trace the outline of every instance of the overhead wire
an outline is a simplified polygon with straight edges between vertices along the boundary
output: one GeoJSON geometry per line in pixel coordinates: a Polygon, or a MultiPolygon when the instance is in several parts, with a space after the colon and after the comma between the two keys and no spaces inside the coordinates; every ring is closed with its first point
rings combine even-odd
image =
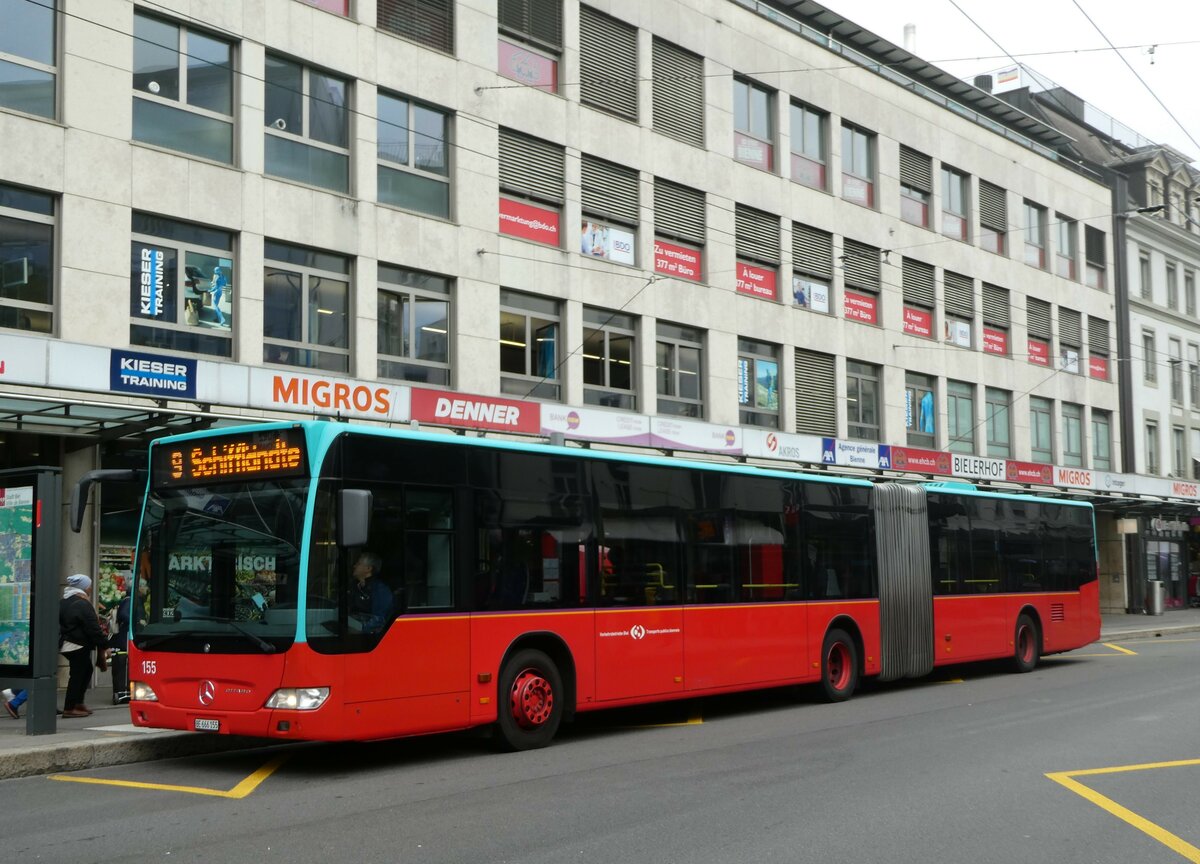
{"type": "MultiPolygon", "coordinates": [[[[173,51],[182,56],[212,65],[224,65],[211,62],[205,58],[195,56],[179,50],[178,45],[163,45],[152,40],[124,31],[119,28],[99,22],[81,15],[63,10],[57,10],[59,14],[63,14],[111,31],[115,33],[173,51]]],[[[425,136],[417,130],[409,128],[408,132],[416,137],[426,137],[447,147],[454,148],[493,160],[498,159],[498,154],[473,150],[455,142],[440,139],[435,136],[425,136]]],[[[785,70],[772,70],[748,73],[742,73],[761,75],[792,72],[825,71],[836,71],[842,69],[854,69],[863,68],[856,64],[850,64],[843,66],[819,67],[806,67],[801,69],[785,70]]],[[[943,237],[926,243],[912,244],[905,246],[894,246],[887,249],[879,249],[880,253],[885,255],[890,252],[899,252],[919,248],[953,242],[963,242],[955,238],[943,237]]],[[[376,116],[308,93],[308,98],[324,102],[358,116],[386,123],[376,116]]],[[[613,314],[617,313],[624,309],[652,284],[667,277],[654,273],[637,291],[623,302],[613,314]]],[[[460,111],[455,113],[455,117],[463,117],[491,129],[499,129],[499,125],[460,111]]],[[[558,262],[546,261],[539,259],[524,259],[554,266],[572,267],[590,272],[595,272],[594,267],[585,267],[558,262]]],[[[201,21],[204,29],[223,33],[237,39],[241,38],[238,34],[213,26],[209,21],[201,21]]],[[[266,84],[266,78],[259,78],[239,69],[231,68],[229,73],[266,84]]],[[[903,286],[880,279],[880,294],[884,289],[903,291],[903,286]]],[[[170,13],[174,16],[181,16],[180,12],[149,0],[143,0],[147,5],[156,7],[170,13]]],[[[736,238],[736,234],[710,225],[706,225],[706,231],[736,238]]],[[[737,211],[733,208],[724,207],[712,201],[707,201],[708,206],[722,211],[728,214],[733,214],[737,211]]],[[[1104,214],[1077,220],[1062,220],[1067,221],[1085,222],[1097,219],[1108,219],[1113,214],[1104,214]]],[[[521,259],[523,257],[498,251],[489,252],[503,258],[521,259]]],[[[731,293],[738,293],[736,288],[727,288],[709,283],[707,287],[727,291],[731,293]]],[[[303,96],[303,92],[275,84],[271,86],[303,96]]],[[[34,5],[42,6],[49,9],[55,9],[52,5],[34,0],[25,0],[34,5]]],[[[730,77],[736,73],[731,72],[718,74],[706,75],[700,77],[730,77]]],[[[1009,226],[1009,233],[1026,230],[1022,226],[1009,226]]],[[[574,353],[579,350],[580,345],[564,358],[555,371],[574,353]]],[[[113,64],[103,64],[122,71],[129,71],[124,67],[113,64]]],[[[193,15],[181,14],[184,18],[190,21],[199,21],[193,15]]],[[[643,279],[643,274],[616,274],[623,276],[627,275],[636,278],[643,279]]],[[[1015,62],[1015,58],[996,43],[1005,52],[1004,56],[1015,62]]],[[[527,88],[529,85],[513,84],[512,88],[527,88]]],[[[655,80],[653,77],[637,79],[640,81],[655,80]]],[[[1060,223],[1047,223],[1047,229],[1060,223]]],[[[1114,46],[1110,43],[1110,50],[1119,50],[1114,46]]],[[[566,181],[566,185],[582,185],[566,181]]],[[[1041,52],[1045,53],[1071,53],[1069,52],[1041,52]]],[[[959,8],[953,0],[949,0],[952,4],[959,8]]],[[[958,346],[946,345],[946,349],[958,346]]],[[[727,271],[718,271],[718,275],[722,274],[727,271]]],[[[501,88],[480,88],[484,89],[503,89],[501,88]]],[[[1192,44],[1185,42],[1181,42],[1177,44],[1192,44]]],[[[1156,43],[1161,45],[1174,43],[1156,43]]],[[[877,65],[889,65],[884,62],[877,65]]],[[[664,76],[674,78],[679,76],[664,76]]]]}
{"type": "Polygon", "coordinates": [[[1144,79],[1129,62],[1127,58],[1115,47],[1110,39],[1077,0],[1072,0],[1074,5],[1114,52],[1177,126],[1194,146],[1200,149],[1200,144],[1185,127],[1182,123],[1144,79]]]}

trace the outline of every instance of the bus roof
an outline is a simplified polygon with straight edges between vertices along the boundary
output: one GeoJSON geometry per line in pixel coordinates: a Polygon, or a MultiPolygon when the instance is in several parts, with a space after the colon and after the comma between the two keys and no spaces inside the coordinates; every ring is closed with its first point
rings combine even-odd
{"type": "MultiPolygon", "coordinates": [[[[827,474],[801,469],[774,468],[755,465],[722,463],[703,460],[556,445],[548,442],[526,441],[433,432],[410,428],[391,428],[325,420],[267,421],[178,434],[157,439],[151,445],[232,435],[249,431],[299,427],[304,429],[312,445],[309,455],[315,465],[337,437],[348,432],[386,438],[403,439],[544,454],[552,453],[573,458],[631,462],[668,467],[686,467],[720,472],[785,479],[801,479],[812,482],[868,488],[878,484],[870,479],[837,474],[827,474]]],[[[1090,502],[1059,498],[1032,492],[981,490],[970,482],[950,480],[920,482],[888,478],[890,482],[917,482],[931,492],[1022,500],[1037,499],[1072,506],[1092,507],[1090,502]]]]}

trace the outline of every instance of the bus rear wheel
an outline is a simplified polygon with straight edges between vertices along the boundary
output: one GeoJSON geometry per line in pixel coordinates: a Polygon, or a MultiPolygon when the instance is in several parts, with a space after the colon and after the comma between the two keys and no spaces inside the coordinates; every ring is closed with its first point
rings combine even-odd
{"type": "Polygon", "coordinates": [[[526,648],[512,656],[505,665],[499,681],[498,727],[500,734],[497,742],[504,750],[517,751],[541,748],[550,744],[562,719],[564,694],[561,676],[552,660],[540,651],[526,648]]]}
{"type": "Polygon", "coordinates": [[[1014,666],[1016,671],[1023,673],[1032,671],[1037,665],[1040,657],[1041,642],[1039,628],[1032,618],[1028,614],[1022,613],[1017,620],[1014,639],[1014,666]]]}
{"type": "Polygon", "coordinates": [[[858,659],[856,646],[852,638],[842,629],[833,629],[827,633],[822,647],[821,682],[824,698],[830,702],[841,702],[850,698],[856,688],[858,680],[858,659]]]}

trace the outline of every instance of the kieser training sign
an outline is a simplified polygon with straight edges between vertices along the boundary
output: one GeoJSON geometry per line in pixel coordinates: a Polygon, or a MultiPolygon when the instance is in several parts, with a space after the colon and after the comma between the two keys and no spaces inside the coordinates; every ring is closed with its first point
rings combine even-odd
{"type": "Polygon", "coordinates": [[[195,398],[197,361],[193,359],[170,357],[113,349],[110,353],[110,390],[142,395],[161,396],[190,399],[195,398]]]}

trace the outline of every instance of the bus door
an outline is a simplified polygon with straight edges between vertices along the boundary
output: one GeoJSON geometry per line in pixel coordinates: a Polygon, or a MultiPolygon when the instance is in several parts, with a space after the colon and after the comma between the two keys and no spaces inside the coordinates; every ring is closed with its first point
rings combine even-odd
{"type": "Polygon", "coordinates": [[[598,701],[622,700],[677,692],[683,690],[683,617],[680,603],[679,534],[674,514],[633,517],[615,515],[604,518],[604,535],[600,544],[596,591],[598,608],[595,617],[596,695],[598,701]]]}
{"type": "Polygon", "coordinates": [[[465,614],[456,614],[454,490],[443,487],[375,483],[369,546],[345,550],[334,544],[314,543],[310,558],[308,596],[308,640],[318,652],[342,655],[346,719],[358,724],[361,734],[406,734],[468,723],[469,620],[465,614]],[[366,569],[374,572],[369,578],[359,578],[366,569]]]}

